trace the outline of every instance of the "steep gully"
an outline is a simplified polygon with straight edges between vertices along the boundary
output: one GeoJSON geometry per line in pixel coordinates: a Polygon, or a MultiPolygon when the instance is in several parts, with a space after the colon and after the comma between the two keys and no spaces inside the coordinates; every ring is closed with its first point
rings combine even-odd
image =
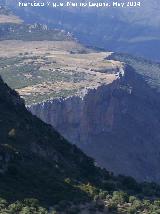
{"type": "Polygon", "coordinates": [[[87,154],[95,158],[97,164],[117,174],[122,174],[132,176],[140,181],[151,181],[160,182],[160,172],[159,168],[160,158],[160,116],[159,112],[160,100],[159,96],[154,89],[150,88],[142,77],[138,74],[130,67],[126,66],[124,76],[107,85],[103,85],[94,90],[95,89],[90,90],[84,97],[74,96],[64,99],[60,98],[47,101],[29,106],[27,107],[32,113],[40,118],[47,123],[50,124],[66,138],[71,142],[76,144],[87,154]]]}

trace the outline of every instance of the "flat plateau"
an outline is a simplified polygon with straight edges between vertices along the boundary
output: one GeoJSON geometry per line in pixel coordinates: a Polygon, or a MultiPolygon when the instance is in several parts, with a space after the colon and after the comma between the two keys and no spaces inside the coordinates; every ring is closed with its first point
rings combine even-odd
{"type": "Polygon", "coordinates": [[[117,61],[107,60],[105,58],[111,54],[110,52],[98,52],[98,51],[86,48],[75,41],[31,41],[9,40],[0,42],[0,74],[10,87],[16,89],[19,94],[26,100],[26,104],[31,104],[44,101],[50,99],[61,97],[65,98],[73,95],[84,96],[89,89],[95,89],[102,85],[111,83],[118,78],[118,73],[121,68],[123,68],[123,64],[117,61]]]}

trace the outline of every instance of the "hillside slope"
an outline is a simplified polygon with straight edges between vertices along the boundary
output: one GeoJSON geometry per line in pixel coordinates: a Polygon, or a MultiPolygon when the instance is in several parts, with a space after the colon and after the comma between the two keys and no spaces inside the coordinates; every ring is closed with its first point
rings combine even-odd
{"type": "MultiPolygon", "coordinates": [[[[79,8],[77,9],[73,7],[55,8],[44,7],[40,8],[18,8],[16,3],[12,1],[9,2],[15,10],[17,14],[24,18],[28,22],[32,23],[36,21],[52,26],[69,31],[72,31],[77,38],[82,42],[87,45],[103,48],[106,50],[129,53],[134,55],[146,57],[146,58],[158,61],[160,61],[159,55],[160,39],[159,41],[160,36],[159,25],[160,20],[159,11],[160,9],[159,2],[154,0],[149,1],[147,0],[141,0],[141,7],[130,7],[120,8],[122,7],[114,8],[113,7],[107,8],[79,8]]],[[[113,1],[108,1],[111,3],[113,1]]]]}
{"type": "Polygon", "coordinates": [[[146,183],[138,184],[133,178],[121,176],[115,178],[113,174],[96,167],[93,160],[85,155],[75,146],[70,144],[48,125],[47,125],[29,113],[25,108],[23,100],[0,79],[0,160],[0,212],[18,214],[24,213],[41,214],[47,214],[49,207],[54,210],[53,213],[90,213],[91,209],[93,213],[124,213],[124,211],[127,213],[135,211],[150,213],[152,210],[157,212],[159,208],[160,187],[154,183],[150,184],[146,183]],[[145,200],[155,197],[155,201],[145,200]]]}
{"type": "MultiPolygon", "coordinates": [[[[74,40],[67,40],[68,36],[64,33],[64,38],[57,34],[55,34],[59,41],[54,37],[48,37],[48,31],[53,35],[54,29],[43,28],[43,25],[37,24],[33,31],[37,33],[32,37],[32,32],[24,31],[23,38],[20,31],[11,31],[10,39],[14,39],[17,34],[25,40],[3,40],[7,37],[5,35],[0,43],[0,73],[9,86],[17,91],[25,100],[28,109],[34,114],[47,123],[50,124],[65,137],[68,141],[77,145],[85,152],[97,160],[99,165],[116,173],[134,177],[140,181],[153,181],[160,182],[159,165],[159,123],[159,77],[160,65],[139,59],[130,58],[134,63],[129,62],[127,55],[121,59],[111,58],[115,55],[109,52],[99,51],[87,48],[78,43],[74,40]],[[152,88],[155,84],[156,89],[152,88]]],[[[26,28],[24,23],[20,29],[26,28]]],[[[27,25],[27,30],[29,28],[33,25],[27,25]]],[[[7,28],[11,29],[9,23],[7,28]]]]}
{"type": "Polygon", "coordinates": [[[47,25],[43,24],[35,23],[31,25],[23,23],[23,20],[19,18],[19,17],[12,13],[12,11],[5,7],[0,6],[0,41],[3,40],[18,40],[29,41],[27,40],[34,41],[41,41],[45,40],[56,41],[68,41],[73,40],[72,36],[71,34],[67,34],[64,30],[52,29],[48,28],[47,25]]]}
{"type": "Polygon", "coordinates": [[[20,198],[32,196],[36,197],[41,191],[40,198],[45,201],[49,200],[53,204],[54,200],[58,200],[59,190],[65,193],[64,195],[60,193],[61,197],[68,197],[68,193],[73,189],[64,183],[64,179],[71,176],[76,179],[80,178],[85,179],[85,176],[93,177],[92,172],[94,175],[96,169],[93,165],[92,159],[87,157],[79,150],[74,146],[71,145],[49,126],[45,124],[35,117],[30,114],[25,108],[23,100],[18,96],[16,92],[9,89],[7,85],[3,83],[0,78],[0,128],[1,150],[1,180],[0,184],[1,186],[0,194],[10,199],[15,200],[20,198]],[[51,187],[56,189],[57,195],[50,192],[51,187]],[[13,196],[12,191],[13,192],[16,185],[16,191],[13,196]],[[88,172],[90,165],[91,167],[90,175],[88,172]],[[8,150],[11,153],[4,152],[8,150]],[[7,171],[7,175],[3,174],[7,171]],[[36,183],[39,184],[38,189],[36,183]],[[41,182],[44,185],[40,185],[41,182]]]}
{"type": "Polygon", "coordinates": [[[22,20],[18,17],[12,14],[10,10],[8,10],[5,8],[0,6],[0,24],[5,23],[10,23],[11,25],[11,23],[15,24],[19,24],[22,23],[22,20]]]}
{"type": "MultiPolygon", "coordinates": [[[[58,121],[62,130],[56,127],[64,136],[82,148],[89,154],[96,158],[95,162],[74,145],[70,144],[54,129],[27,111],[24,102],[15,91],[11,89],[0,79],[0,213],[23,214],[41,214],[56,213],[60,214],[73,213],[89,214],[112,213],[159,213],[160,186],[154,183],[137,183],[133,178],[120,175],[116,177],[112,173],[97,167],[97,163],[118,173],[122,173],[133,176],[140,180],[149,180],[159,181],[159,113],[158,82],[155,77],[159,71],[159,65],[146,62],[133,60],[127,57],[118,58],[113,54],[86,48],[72,39],[71,35],[62,31],[51,29],[44,25],[30,25],[10,23],[6,22],[0,25],[1,34],[0,49],[0,73],[9,86],[16,89],[25,99],[30,108],[38,108],[37,115],[53,125],[58,121]],[[150,75],[153,68],[154,75],[150,75]],[[156,85],[156,90],[151,87],[156,85]],[[125,65],[124,61],[131,66],[125,65]]],[[[5,12],[7,16],[11,14],[5,12]]]]}
{"type": "Polygon", "coordinates": [[[32,113],[36,115],[44,121],[52,125],[57,130],[67,139],[71,142],[76,144],[85,152],[89,155],[95,158],[99,165],[111,170],[117,174],[123,174],[132,176],[141,181],[153,181],[160,182],[159,165],[159,155],[160,149],[159,145],[160,139],[159,131],[160,125],[159,110],[160,102],[158,88],[154,88],[159,84],[158,77],[155,82],[154,76],[151,72],[152,67],[156,74],[156,67],[158,74],[159,68],[153,65],[144,64],[147,68],[145,70],[145,74],[150,76],[146,79],[141,73],[144,71],[142,64],[138,65],[137,61],[135,62],[138,67],[137,71],[130,66],[126,66],[124,70],[124,76],[119,79],[116,79],[109,84],[99,86],[97,89],[91,89],[82,97],[75,95],[64,99],[62,98],[58,99],[54,98],[48,101],[32,105],[28,107],[32,113]],[[77,109],[79,113],[77,115],[77,109]]]}

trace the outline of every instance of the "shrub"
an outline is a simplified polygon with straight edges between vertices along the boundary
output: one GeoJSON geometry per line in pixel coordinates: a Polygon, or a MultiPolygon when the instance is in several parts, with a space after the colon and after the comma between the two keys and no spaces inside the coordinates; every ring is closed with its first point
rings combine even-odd
{"type": "Polygon", "coordinates": [[[7,204],[8,204],[7,201],[1,198],[0,199],[0,209],[2,209],[6,208],[7,204]]]}
{"type": "Polygon", "coordinates": [[[112,200],[117,203],[120,204],[124,204],[122,203],[128,202],[128,197],[127,193],[120,191],[121,192],[115,191],[114,190],[112,200]]]}
{"type": "Polygon", "coordinates": [[[141,201],[137,199],[133,201],[133,203],[132,207],[136,209],[141,209],[142,205],[143,205],[141,201]]]}
{"type": "Polygon", "coordinates": [[[108,191],[104,191],[100,190],[99,197],[101,199],[105,199],[107,197],[108,193],[108,191]]]}
{"type": "Polygon", "coordinates": [[[111,212],[117,211],[118,209],[117,204],[115,202],[111,201],[110,202],[108,205],[108,210],[111,212]]]}
{"type": "Polygon", "coordinates": [[[132,203],[137,199],[135,196],[130,196],[129,198],[129,202],[132,203]]]}
{"type": "Polygon", "coordinates": [[[127,209],[127,213],[130,214],[136,214],[137,213],[137,209],[134,207],[130,207],[127,209]]]}

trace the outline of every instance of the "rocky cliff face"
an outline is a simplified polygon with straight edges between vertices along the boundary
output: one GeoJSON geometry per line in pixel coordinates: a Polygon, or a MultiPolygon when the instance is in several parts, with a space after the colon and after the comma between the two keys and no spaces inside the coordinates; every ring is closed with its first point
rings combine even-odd
{"type": "MultiPolygon", "coordinates": [[[[94,166],[94,161],[88,157],[74,145],[70,144],[62,137],[50,126],[44,123],[29,112],[26,109],[23,101],[15,91],[11,89],[4,83],[0,76],[0,179],[0,196],[10,201],[22,200],[25,198],[35,198],[49,206],[53,205],[58,202],[66,199],[72,201],[76,196],[78,200],[87,194],[83,194],[81,190],[74,188],[63,180],[67,178],[71,179],[70,174],[79,186],[81,180],[86,183],[92,182],[87,178],[95,180],[99,177],[99,184],[101,179],[103,171],[94,166]]],[[[109,175],[106,171],[105,175],[109,175]]],[[[1,212],[2,206],[0,212],[2,213],[6,212],[1,212]]]]}
{"type": "Polygon", "coordinates": [[[44,123],[25,109],[24,104],[16,92],[10,89],[0,78],[0,196],[1,200],[0,213],[30,213],[34,214],[43,213],[48,214],[58,212],[59,214],[70,213],[110,213],[111,206],[114,202],[116,209],[116,213],[128,212],[129,208],[135,207],[135,202],[128,202],[128,198],[133,199],[141,206],[136,208],[138,213],[151,213],[153,206],[156,214],[159,209],[160,185],[145,183],[143,184],[137,183],[134,179],[123,176],[116,177],[111,173],[96,167],[93,159],[89,158],[74,145],[70,144],[61,137],[51,126],[44,123]],[[155,202],[147,200],[147,204],[144,208],[144,199],[155,198],[155,202]],[[138,200],[140,195],[142,200],[138,200]],[[44,209],[43,206],[49,209],[44,209]]]}
{"type": "Polygon", "coordinates": [[[38,104],[28,107],[32,113],[36,115],[46,122],[50,124],[71,142],[76,144],[88,154],[95,158],[99,165],[113,171],[117,174],[123,174],[132,176],[139,180],[146,180],[159,182],[160,180],[159,164],[160,158],[160,148],[159,144],[160,140],[160,135],[158,131],[160,128],[160,123],[159,108],[160,100],[155,91],[149,87],[142,77],[135,73],[131,67],[127,67],[125,76],[112,82],[111,84],[102,86],[95,90],[90,90],[83,98],[75,96],[65,99],[56,99],[38,104]]]}
{"type": "Polygon", "coordinates": [[[92,138],[94,135],[98,135],[103,132],[111,130],[113,125],[113,119],[114,121],[113,115],[116,102],[112,96],[113,91],[120,85],[120,81],[116,81],[106,86],[100,86],[96,89],[92,89],[84,93],[84,97],[76,95],[64,99],[62,98],[55,99],[33,105],[28,107],[31,112],[39,117],[44,121],[52,125],[61,133],[62,133],[65,138],[70,139],[71,142],[76,144],[83,145],[92,143],[92,138]]]}

